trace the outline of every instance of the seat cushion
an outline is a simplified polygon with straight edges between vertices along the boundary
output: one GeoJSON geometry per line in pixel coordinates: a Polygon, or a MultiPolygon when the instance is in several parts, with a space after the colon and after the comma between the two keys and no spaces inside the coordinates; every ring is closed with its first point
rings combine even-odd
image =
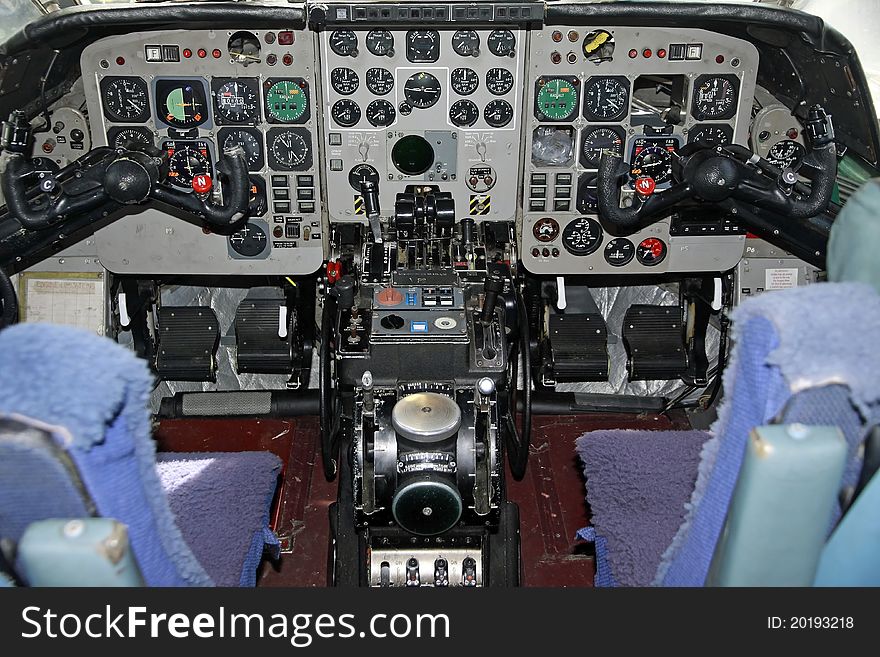
{"type": "Polygon", "coordinates": [[[577,449],[584,466],[588,501],[591,509],[593,528],[581,537],[596,543],[597,557],[596,585],[646,586],[651,584],[662,556],[685,516],[685,505],[691,495],[697,477],[701,450],[711,434],[700,431],[599,430],[587,433],[577,440],[577,449]]]}
{"type": "Polygon", "coordinates": [[[268,528],[270,508],[281,467],[280,458],[268,452],[228,452],[224,453],[161,453],[157,455],[157,470],[173,514],[186,542],[203,567],[218,586],[253,586],[256,582],[256,572],[266,546],[277,549],[278,541],[268,528]]]}

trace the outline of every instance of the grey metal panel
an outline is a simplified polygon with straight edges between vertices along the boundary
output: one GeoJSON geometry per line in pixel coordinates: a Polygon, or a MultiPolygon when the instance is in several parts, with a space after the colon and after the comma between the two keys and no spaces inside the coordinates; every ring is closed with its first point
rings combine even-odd
{"type": "MultiPolygon", "coordinates": [[[[321,180],[316,129],[320,113],[313,33],[295,30],[292,45],[267,44],[265,40],[266,31],[253,31],[261,43],[261,61],[245,65],[232,60],[227,53],[227,40],[236,30],[173,30],[107,37],[92,44],[83,51],[81,62],[93,144],[106,146],[108,129],[121,125],[145,125],[152,133],[157,144],[168,135],[164,125],[156,120],[152,89],[157,78],[204,78],[209,91],[212,77],[257,77],[261,83],[268,78],[302,77],[309,82],[310,119],[298,126],[309,129],[312,142],[313,164],[309,170],[273,172],[267,163],[253,174],[261,175],[266,182],[268,210],[262,218],[273,228],[272,173],[283,173],[292,178],[299,174],[312,174],[315,184],[315,213],[284,213],[303,217],[304,226],[312,224],[319,238],[296,240],[296,248],[270,248],[269,252],[252,259],[232,258],[225,236],[204,233],[201,228],[157,209],[151,209],[136,216],[125,218],[99,231],[94,238],[100,260],[108,270],[122,274],[234,274],[288,275],[308,274],[317,270],[323,261],[326,236],[321,220],[321,180]],[[106,76],[140,76],[151,89],[151,116],[145,124],[113,123],[104,116],[99,95],[99,81],[106,76]],[[173,45],[192,50],[191,58],[181,57],[179,62],[145,62],[145,45],[173,45]],[[282,64],[285,53],[294,57],[291,66],[282,64]],[[266,62],[270,53],[278,59],[273,67],[266,62]],[[198,57],[199,47],[207,51],[207,57],[198,57]],[[212,57],[213,49],[221,50],[221,58],[212,57]],[[124,60],[123,64],[116,63],[119,56],[124,60]]],[[[198,129],[198,139],[207,141],[214,152],[219,152],[212,105],[209,120],[198,129]]],[[[275,124],[259,123],[256,128],[265,134],[275,124]]],[[[260,90],[261,116],[265,118],[264,95],[260,90]]],[[[296,188],[291,184],[290,196],[296,206],[296,188]]]]}
{"type": "MultiPolygon", "coordinates": [[[[588,256],[573,256],[562,247],[561,233],[552,243],[539,243],[532,234],[532,226],[542,217],[554,217],[562,229],[572,220],[582,215],[576,209],[578,175],[592,170],[584,168],[577,158],[585,126],[618,126],[625,131],[627,157],[638,130],[630,124],[630,116],[617,123],[590,123],[582,116],[583,98],[579,93],[580,107],[576,117],[568,122],[553,123],[540,121],[534,116],[535,82],[539,77],[576,76],[582,83],[594,76],[625,76],[631,83],[641,75],[684,75],[687,80],[686,98],[690,109],[694,79],[705,74],[733,74],[741,81],[737,114],[729,121],[707,121],[703,123],[725,123],[733,127],[735,143],[747,144],[750,116],[755,89],[759,55],[752,43],[708,31],[667,28],[597,26],[553,26],[531,32],[527,75],[524,132],[523,217],[518,235],[520,254],[527,269],[537,274],[650,274],[697,271],[722,271],[734,267],[743,254],[743,236],[670,237],[668,219],[628,237],[635,244],[648,237],[658,237],[667,244],[668,254],[664,261],[648,269],[634,260],[624,267],[610,266],[603,257],[603,248],[613,237],[606,232],[598,249],[588,256]],[[534,166],[531,161],[533,131],[540,125],[573,126],[576,132],[574,165],[565,167],[534,166]],[[586,60],[582,50],[584,38],[593,28],[605,28],[614,35],[616,48],[612,60],[596,64],[586,60]],[[702,59],[671,62],[665,59],[642,57],[643,49],[668,49],[672,43],[702,43],[702,59]],[[569,172],[572,176],[571,212],[553,211],[553,175],[569,172]],[[528,202],[531,173],[547,173],[548,207],[545,212],[530,212],[528,202]],[[533,247],[558,247],[559,257],[531,256],[533,247]],[[560,43],[552,41],[552,33],[558,30],[565,36],[560,43]],[[552,52],[559,52],[563,60],[557,65],[551,62],[552,52]],[[579,36],[574,42],[568,40],[570,30],[579,36]],[[636,57],[628,57],[631,49],[638,51],[636,57]],[[573,54],[575,63],[568,63],[569,52],[573,54]],[[715,62],[718,55],[724,58],[722,63],[715,62]]],[[[684,124],[675,127],[674,135],[686,144],[688,132],[698,123],[688,110],[684,124]]]]}

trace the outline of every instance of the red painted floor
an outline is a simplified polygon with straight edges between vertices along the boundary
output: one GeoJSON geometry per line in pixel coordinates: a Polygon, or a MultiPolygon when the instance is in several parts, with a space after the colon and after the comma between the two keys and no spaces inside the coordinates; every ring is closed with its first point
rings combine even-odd
{"type": "MultiPolygon", "coordinates": [[[[173,451],[227,451],[267,449],[281,457],[285,464],[283,479],[274,505],[273,526],[281,538],[286,552],[277,564],[265,563],[258,581],[259,586],[307,587],[326,586],[329,532],[328,508],[336,496],[336,482],[326,482],[320,466],[317,417],[279,420],[164,420],[156,432],[159,449],[173,451]]],[[[603,428],[656,429],[688,428],[684,415],[675,417],[594,414],[571,416],[534,416],[533,422],[532,448],[527,472],[521,483],[508,478],[508,497],[520,507],[524,582],[525,586],[592,586],[594,571],[593,559],[575,539],[575,532],[589,523],[582,472],[574,447],[575,440],[586,431],[603,428]]]]}

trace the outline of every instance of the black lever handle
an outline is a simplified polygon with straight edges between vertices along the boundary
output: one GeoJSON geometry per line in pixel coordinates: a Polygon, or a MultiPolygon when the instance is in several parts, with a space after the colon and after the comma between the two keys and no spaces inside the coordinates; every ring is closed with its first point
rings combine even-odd
{"type": "Polygon", "coordinates": [[[504,280],[499,276],[495,274],[489,274],[486,278],[484,284],[484,301],[481,313],[481,320],[482,324],[486,325],[490,324],[494,316],[499,294],[504,290],[504,280]]]}

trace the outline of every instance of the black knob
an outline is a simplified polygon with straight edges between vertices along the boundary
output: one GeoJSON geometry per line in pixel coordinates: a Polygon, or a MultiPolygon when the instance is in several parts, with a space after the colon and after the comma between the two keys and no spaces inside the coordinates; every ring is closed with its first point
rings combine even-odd
{"type": "Polygon", "coordinates": [[[379,321],[382,327],[389,330],[399,330],[404,326],[405,320],[401,316],[394,314],[388,314],[379,321]]]}
{"type": "Polygon", "coordinates": [[[504,280],[496,274],[489,274],[485,280],[484,285],[484,301],[481,313],[481,322],[485,325],[490,324],[494,316],[498,298],[498,295],[504,290],[504,280]]]}
{"type": "Polygon", "coordinates": [[[343,310],[351,308],[354,304],[354,289],[355,283],[353,277],[348,275],[344,275],[336,282],[333,288],[333,293],[337,298],[339,306],[343,310]]]}
{"type": "Polygon", "coordinates": [[[379,191],[377,183],[367,180],[360,181],[360,190],[363,201],[364,209],[365,213],[368,217],[380,214],[379,196],[379,191]]]}
{"type": "Polygon", "coordinates": [[[79,143],[83,142],[84,138],[84,132],[77,128],[70,131],[70,137],[71,141],[75,143],[79,143]]]}

